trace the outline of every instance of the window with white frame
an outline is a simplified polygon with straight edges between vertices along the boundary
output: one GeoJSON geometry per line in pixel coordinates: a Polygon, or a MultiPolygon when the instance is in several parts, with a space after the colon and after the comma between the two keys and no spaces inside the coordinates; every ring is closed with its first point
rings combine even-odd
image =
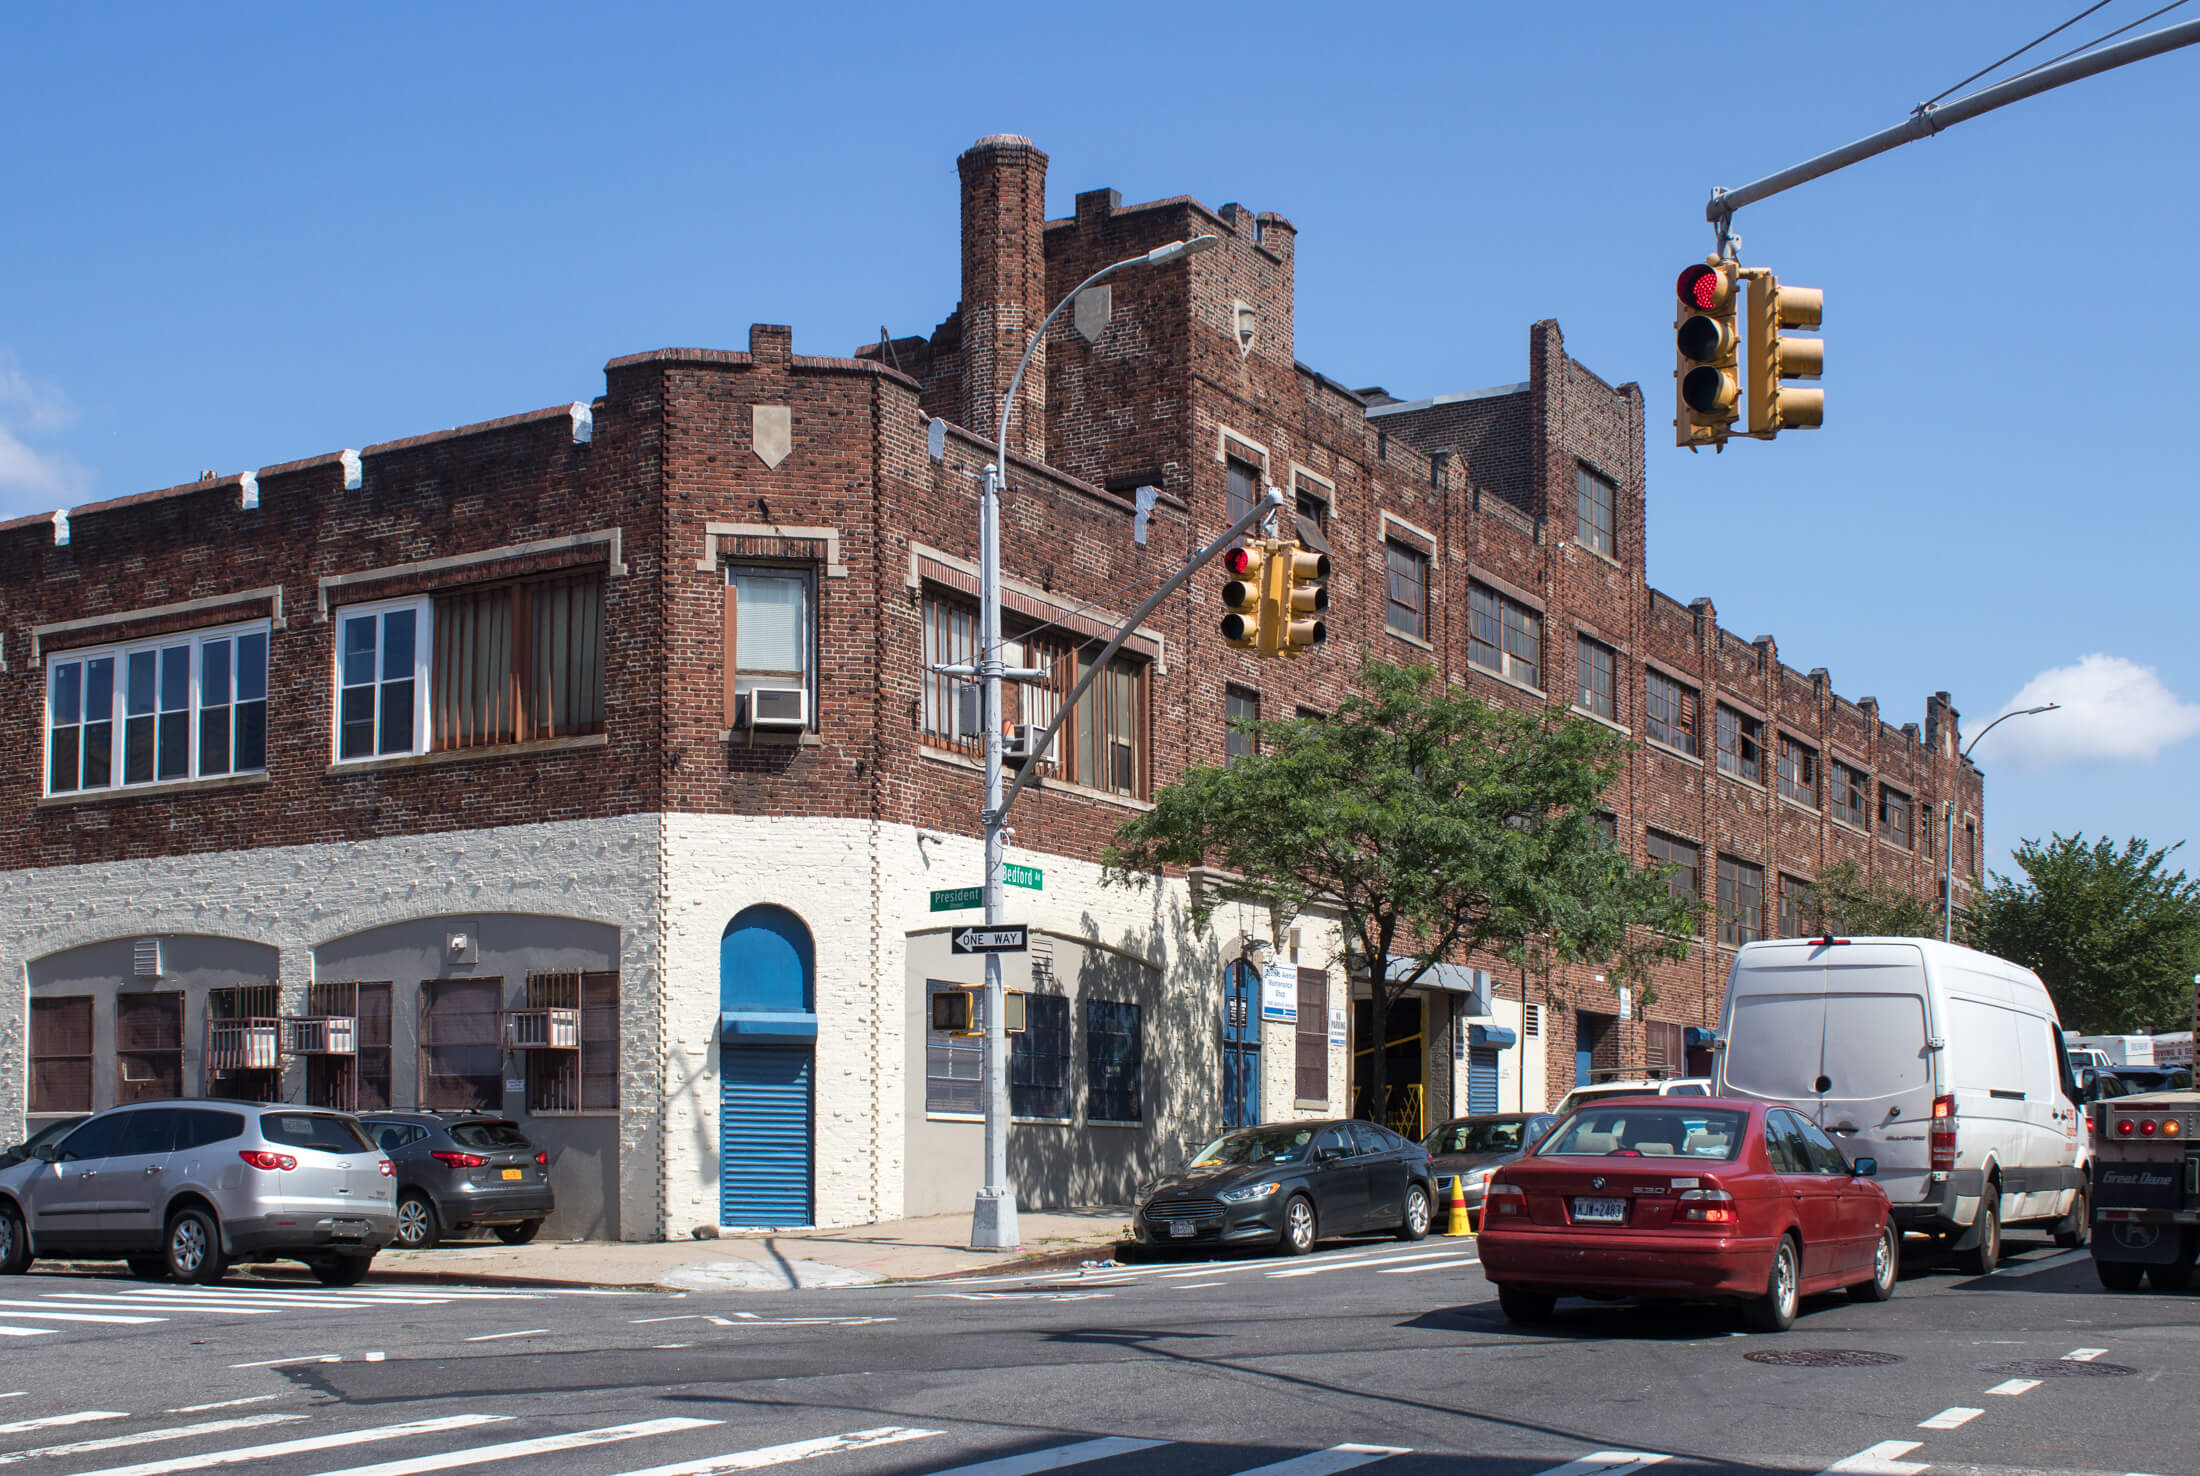
{"type": "Polygon", "coordinates": [[[47,793],[57,795],[264,771],[266,764],[268,628],[265,624],[162,637],[147,642],[56,654],[47,660],[47,793]]]}
{"type": "Polygon", "coordinates": [[[796,688],[807,693],[806,706],[815,728],[814,643],[814,574],[812,569],[785,567],[735,567],[727,569],[727,646],[734,670],[732,696],[744,696],[759,688],[796,688]]]}

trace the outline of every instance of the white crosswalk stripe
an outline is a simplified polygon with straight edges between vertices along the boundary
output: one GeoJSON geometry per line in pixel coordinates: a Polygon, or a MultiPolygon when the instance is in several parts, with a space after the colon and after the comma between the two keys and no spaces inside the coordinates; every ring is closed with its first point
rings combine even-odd
{"type": "Polygon", "coordinates": [[[302,1414],[267,1414],[154,1429],[121,1436],[104,1437],[0,1454],[0,1465],[36,1458],[97,1453],[149,1444],[199,1438],[280,1423],[290,1423],[310,1418],[302,1414]]]}
{"type": "Polygon", "coordinates": [[[27,1419],[0,1424],[0,1434],[12,1434],[93,1422],[129,1418],[126,1411],[89,1410],[27,1419]]]}
{"type": "Polygon", "coordinates": [[[1409,1448],[1356,1444],[1342,1444],[1325,1450],[1314,1452],[1240,1472],[1237,1476],[1330,1476],[1395,1455],[1410,1454],[1409,1448]]]}
{"type": "Polygon", "coordinates": [[[1625,1473],[1639,1472],[1670,1459],[1665,1453],[1605,1451],[1595,1453],[1538,1473],[1535,1476],[1621,1476],[1625,1473]]]}
{"type": "Polygon", "coordinates": [[[935,1437],[944,1432],[900,1427],[884,1427],[841,1435],[787,1443],[633,1470],[619,1476],[718,1476],[885,1445],[935,1437]]]}
{"type": "Polygon", "coordinates": [[[286,1456],[446,1432],[506,1421],[510,1417],[484,1414],[462,1414],[366,1428],[160,1460],[76,1473],[72,1476],[170,1476],[175,1473],[282,1458],[286,1456]]]}
{"type": "Polygon", "coordinates": [[[465,1466],[519,1459],[626,1440],[717,1425],[721,1421],[688,1417],[667,1418],[478,1447],[319,1473],[318,1476],[412,1476],[465,1466]]]}
{"type": "Polygon", "coordinates": [[[1104,1437],[985,1461],[934,1472],[931,1476],[1027,1476],[1159,1447],[1169,1442],[1118,1437],[1104,1437]]]}
{"type": "Polygon", "coordinates": [[[555,1289],[499,1290],[445,1290],[438,1287],[322,1288],[230,1283],[208,1286],[92,1282],[30,1296],[33,1286],[10,1286],[7,1290],[26,1294],[0,1298],[0,1339],[38,1337],[70,1332],[87,1333],[97,1329],[137,1327],[198,1318],[308,1318],[321,1313],[381,1310],[399,1312],[465,1305],[545,1300],[555,1289]]]}

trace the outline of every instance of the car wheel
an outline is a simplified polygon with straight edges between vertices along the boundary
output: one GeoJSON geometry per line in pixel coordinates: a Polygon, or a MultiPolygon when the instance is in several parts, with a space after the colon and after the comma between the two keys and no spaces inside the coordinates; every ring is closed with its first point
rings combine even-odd
{"type": "Polygon", "coordinates": [[[2054,1244],[2060,1248],[2073,1249],[2085,1245],[2090,1237],[2090,1187],[2082,1184],[2074,1196],[2071,1214],[2057,1228],[2053,1235],[2054,1244]]]}
{"type": "Polygon", "coordinates": [[[1899,1272],[1899,1233],[1890,1220],[1883,1228],[1874,1252],[1871,1280],[1848,1287],[1849,1297],[1860,1302],[1884,1302],[1894,1294],[1899,1272]]]}
{"type": "Polygon", "coordinates": [[[139,1279],[153,1281],[165,1281],[170,1273],[167,1262],[162,1256],[133,1256],[125,1258],[125,1263],[131,1275],[139,1279]]]}
{"type": "Polygon", "coordinates": [[[1779,1243],[1769,1275],[1766,1293],[1743,1306],[1743,1321],[1750,1331],[1765,1333],[1784,1332],[1791,1327],[1795,1319],[1799,1297],[1799,1251],[1795,1238],[1786,1235],[1779,1243]]]}
{"type": "Polygon", "coordinates": [[[543,1223],[539,1218],[514,1224],[494,1226],[496,1237],[506,1245],[524,1245],[535,1239],[543,1223]]]}
{"type": "Polygon", "coordinates": [[[2122,1292],[2134,1291],[2139,1288],[2146,1268],[2140,1263],[2095,1260],[2097,1277],[2104,1289],[2122,1292]]]}
{"type": "Polygon", "coordinates": [[[0,1275],[15,1275],[25,1273],[32,1263],[26,1227],[21,1215],[12,1204],[0,1203],[0,1275]]]}
{"type": "Polygon", "coordinates": [[[1404,1218],[1398,1232],[1398,1238],[1408,1242],[1422,1240],[1429,1233],[1431,1216],[1431,1202],[1427,1189],[1419,1183],[1411,1183],[1407,1188],[1404,1218]]]}
{"type": "Polygon", "coordinates": [[[1998,1267],[2001,1244],[1998,1202],[1999,1188],[1993,1181],[1989,1181],[1975,1222],[1976,1242],[1969,1250],[1957,1252],[1957,1264],[1961,1273],[1972,1276],[1984,1276],[1992,1273],[1998,1267]]]}
{"type": "Polygon", "coordinates": [[[373,1257],[369,1255],[343,1255],[311,1263],[310,1268],[319,1283],[325,1286],[347,1287],[357,1285],[368,1274],[373,1257]]]}
{"type": "Polygon", "coordinates": [[[1315,1248],[1318,1229],[1314,1206],[1304,1195],[1296,1195],[1287,1203],[1284,1212],[1283,1247],[1287,1254],[1296,1256],[1308,1254],[1315,1248]]]}
{"type": "Polygon", "coordinates": [[[436,1211],[431,1201],[418,1191],[409,1191],[400,1198],[396,1211],[395,1243],[400,1249],[421,1250],[433,1248],[442,1237],[436,1211]]]}
{"type": "Polygon", "coordinates": [[[1556,1296],[1546,1293],[1536,1292],[1509,1284],[1500,1284],[1498,1291],[1500,1308],[1507,1320],[1515,1323],[1532,1324],[1548,1320],[1555,1310],[1556,1296]]]}
{"type": "Polygon", "coordinates": [[[164,1240],[164,1258],[169,1275],[177,1281],[194,1284],[209,1284],[220,1280],[227,1270],[227,1259],[221,1248],[216,1222],[210,1212],[197,1207],[186,1207],[170,1217],[164,1240]]]}

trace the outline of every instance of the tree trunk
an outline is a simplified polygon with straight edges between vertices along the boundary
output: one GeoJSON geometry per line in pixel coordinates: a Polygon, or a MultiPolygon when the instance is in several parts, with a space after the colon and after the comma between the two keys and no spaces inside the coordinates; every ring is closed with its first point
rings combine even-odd
{"type": "Polygon", "coordinates": [[[1370,1062],[1367,1079],[1368,1090],[1366,1120],[1380,1123],[1384,1121],[1387,1107],[1387,1051],[1388,1017],[1393,1000],[1383,980],[1371,978],[1371,997],[1370,1062]]]}

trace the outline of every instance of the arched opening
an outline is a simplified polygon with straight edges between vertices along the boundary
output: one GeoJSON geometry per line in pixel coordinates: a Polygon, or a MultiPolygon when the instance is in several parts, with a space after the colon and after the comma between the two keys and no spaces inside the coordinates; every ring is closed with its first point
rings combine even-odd
{"type": "Polygon", "coordinates": [[[1223,1125],[1227,1128],[1250,1126],[1261,1122],[1260,1059],[1260,973],[1249,960],[1241,958],[1230,963],[1225,970],[1222,1058],[1223,1066],[1223,1125]]]}
{"type": "Polygon", "coordinates": [[[813,1222],[815,1011],[815,950],[809,929],[795,913],[771,904],[747,907],[727,924],[720,947],[721,1223],[728,1226],[775,1227],[805,1225],[813,1222]]]}

